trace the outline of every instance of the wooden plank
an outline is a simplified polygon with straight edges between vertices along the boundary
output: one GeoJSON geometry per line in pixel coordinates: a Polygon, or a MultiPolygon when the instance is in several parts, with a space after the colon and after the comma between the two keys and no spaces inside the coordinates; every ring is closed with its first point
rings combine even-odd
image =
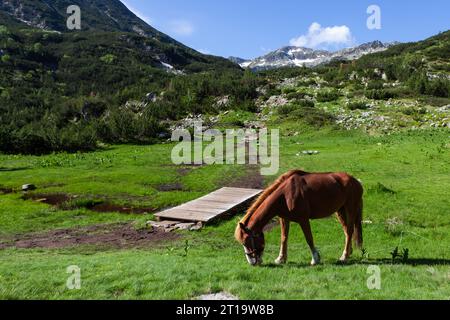
{"type": "Polygon", "coordinates": [[[235,188],[222,188],[200,198],[186,203],[177,207],[155,214],[156,218],[163,219],[202,222],[208,222],[224,214],[255,197],[262,192],[262,190],[235,188]]]}

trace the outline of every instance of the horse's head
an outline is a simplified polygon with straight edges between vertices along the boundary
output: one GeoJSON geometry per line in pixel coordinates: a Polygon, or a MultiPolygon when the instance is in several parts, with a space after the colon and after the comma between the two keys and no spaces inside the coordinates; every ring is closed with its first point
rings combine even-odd
{"type": "Polygon", "coordinates": [[[245,254],[248,262],[253,266],[259,265],[263,263],[262,256],[264,251],[265,245],[264,233],[262,232],[258,233],[251,230],[242,223],[239,223],[236,232],[236,239],[243,245],[245,254]]]}

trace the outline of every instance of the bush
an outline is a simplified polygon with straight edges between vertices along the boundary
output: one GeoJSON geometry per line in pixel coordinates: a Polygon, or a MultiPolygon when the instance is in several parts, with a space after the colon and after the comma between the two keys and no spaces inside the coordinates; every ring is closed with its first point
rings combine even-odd
{"type": "Polygon", "coordinates": [[[350,110],[365,110],[369,109],[369,105],[367,103],[363,102],[352,102],[347,104],[347,108],[350,110]]]}
{"type": "Polygon", "coordinates": [[[317,94],[317,101],[320,102],[330,102],[338,100],[340,96],[339,92],[337,90],[334,90],[330,91],[322,91],[317,94]]]}
{"type": "Polygon", "coordinates": [[[317,108],[304,108],[300,107],[292,112],[291,117],[299,119],[303,121],[309,125],[316,127],[320,127],[334,123],[334,117],[330,114],[327,113],[321,109],[317,108]]]}
{"type": "Polygon", "coordinates": [[[317,81],[313,79],[306,79],[308,80],[299,81],[297,84],[298,87],[308,87],[317,85],[317,81]]]}
{"type": "Polygon", "coordinates": [[[396,96],[395,92],[381,89],[382,90],[377,89],[375,90],[366,90],[365,93],[366,98],[376,100],[388,100],[396,97],[396,96]]]}
{"type": "Polygon", "coordinates": [[[378,90],[383,89],[383,81],[372,81],[368,83],[367,89],[372,90],[378,90]]]}
{"type": "Polygon", "coordinates": [[[287,93],[287,97],[289,100],[300,99],[304,99],[306,95],[307,94],[303,92],[299,92],[295,91],[296,92],[292,92],[288,94],[287,93]]]}
{"type": "Polygon", "coordinates": [[[296,100],[296,104],[300,106],[300,107],[309,108],[313,108],[315,107],[315,103],[311,100],[307,99],[302,99],[297,101],[296,100]]]}
{"type": "Polygon", "coordinates": [[[427,92],[429,94],[436,97],[443,97],[447,98],[450,97],[450,81],[442,79],[438,79],[436,80],[430,81],[427,92]]]}
{"type": "Polygon", "coordinates": [[[282,93],[285,94],[289,94],[294,93],[298,90],[296,88],[292,87],[286,87],[282,89],[282,93]]]}
{"type": "Polygon", "coordinates": [[[423,115],[427,113],[427,111],[425,108],[411,107],[406,107],[402,109],[401,108],[401,112],[406,115],[412,116],[415,115],[423,115]]]}
{"type": "Polygon", "coordinates": [[[295,104],[288,104],[280,106],[277,109],[278,114],[283,117],[289,116],[292,113],[299,108],[299,106],[295,104]]]}

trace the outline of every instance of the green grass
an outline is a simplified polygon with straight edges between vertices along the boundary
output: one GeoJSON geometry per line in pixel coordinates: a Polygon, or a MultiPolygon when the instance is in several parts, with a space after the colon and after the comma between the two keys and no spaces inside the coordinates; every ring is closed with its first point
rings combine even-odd
{"type": "MultiPolygon", "coordinates": [[[[327,128],[316,131],[296,123],[286,122],[272,125],[282,129],[280,173],[296,167],[312,171],[347,171],[361,180],[366,190],[364,220],[372,222],[364,225],[366,257],[357,250],[347,266],[336,263],[343,250],[344,238],[340,225],[334,218],[313,222],[313,232],[324,262],[319,267],[309,267],[310,254],[299,227],[293,226],[289,244],[289,264],[279,267],[271,263],[278,255],[280,231],[278,227],[267,233],[264,266],[253,268],[246,263],[242,248],[232,239],[237,217],[207,227],[198,233],[181,232],[182,239],[153,248],[124,250],[81,247],[52,250],[0,249],[0,299],[190,299],[207,292],[227,291],[243,299],[450,299],[450,218],[448,214],[450,182],[450,132],[446,130],[411,131],[381,136],[370,136],[354,131],[343,132],[327,128]],[[68,290],[65,285],[68,275],[65,268],[74,264],[81,268],[82,290],[68,290]],[[378,265],[381,270],[381,290],[369,290],[366,286],[368,265],[378,265]],[[408,261],[392,263],[390,253],[397,247],[410,251],[408,261]],[[304,150],[318,150],[321,154],[314,156],[296,156],[304,150]],[[184,254],[185,240],[189,240],[188,255],[184,254]]],[[[243,175],[246,168],[238,166],[205,166],[182,171],[170,164],[170,144],[150,146],[116,146],[109,150],[75,156],[65,154],[40,157],[16,156],[0,156],[0,187],[18,188],[22,183],[36,183],[42,193],[61,192],[137,205],[149,205],[160,208],[182,203],[213,190],[243,175]],[[159,192],[158,185],[179,182],[183,187],[182,191],[159,192]]],[[[22,200],[19,194],[0,195],[0,232],[1,236],[122,221],[144,222],[153,216],[94,213],[84,209],[62,211],[43,204],[22,200]]],[[[268,183],[276,177],[267,177],[268,183]]]]}

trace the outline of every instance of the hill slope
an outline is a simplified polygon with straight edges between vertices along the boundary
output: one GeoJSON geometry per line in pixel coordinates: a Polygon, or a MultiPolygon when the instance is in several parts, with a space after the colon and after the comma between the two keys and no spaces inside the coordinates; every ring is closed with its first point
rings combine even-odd
{"type": "Polygon", "coordinates": [[[206,89],[198,83],[199,92],[184,103],[180,101],[186,90],[193,87],[191,82],[212,81],[215,77],[231,75],[242,76],[242,70],[227,59],[202,54],[181,44],[148,25],[133,14],[119,0],[52,0],[7,0],[0,3],[0,150],[8,152],[27,152],[38,153],[47,151],[93,149],[98,140],[111,142],[150,141],[163,129],[158,119],[175,118],[207,105],[205,97],[212,90],[219,94],[221,90],[206,89]],[[154,100],[163,92],[168,92],[166,106],[153,109],[142,109],[146,104],[132,110],[121,108],[130,101],[142,101],[147,95],[154,100]],[[65,27],[67,16],[65,12],[68,4],[79,4],[82,14],[82,30],[68,31],[65,27]],[[179,87],[174,86],[173,81],[179,83],[179,87]],[[187,75],[177,79],[179,74],[187,75]]]}

